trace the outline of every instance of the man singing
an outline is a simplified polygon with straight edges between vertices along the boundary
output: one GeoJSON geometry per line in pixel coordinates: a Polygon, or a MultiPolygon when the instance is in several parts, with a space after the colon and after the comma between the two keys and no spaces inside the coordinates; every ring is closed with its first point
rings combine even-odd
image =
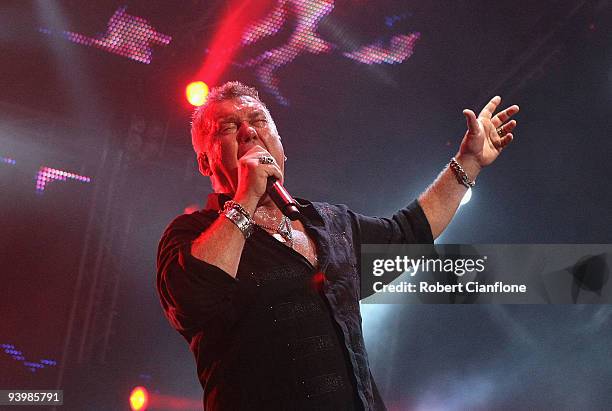
{"type": "Polygon", "coordinates": [[[385,410],[370,372],[361,328],[359,255],[361,243],[432,243],[452,219],[466,190],[471,187],[482,168],[492,163],[513,138],[516,121],[509,118],[520,110],[516,104],[494,115],[501,99],[495,96],[478,115],[466,108],[467,131],[456,154],[429,188],[416,200],[390,218],[365,217],[343,206],[299,200],[302,218],[291,222],[265,193],[269,176],[283,182],[285,157],[280,137],[270,113],[254,89],[237,82],[230,82],[212,90],[205,105],[195,110],[191,132],[200,172],[210,178],[214,192],[204,210],[179,216],[167,228],[159,244],[157,283],[161,303],[172,326],[187,340],[196,359],[198,376],[204,390],[203,404],[205,410],[385,410]]]}

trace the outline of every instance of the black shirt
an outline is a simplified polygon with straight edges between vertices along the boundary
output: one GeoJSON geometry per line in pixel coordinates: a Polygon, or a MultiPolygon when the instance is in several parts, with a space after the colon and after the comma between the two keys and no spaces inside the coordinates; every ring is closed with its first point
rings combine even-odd
{"type": "MultiPolygon", "coordinates": [[[[245,244],[235,279],[217,267],[195,258],[190,253],[191,243],[218,217],[218,207],[178,217],[167,228],[159,244],[157,286],[163,308],[171,324],[186,338],[196,358],[198,375],[204,390],[204,409],[209,410],[260,409],[304,410],[385,409],[370,374],[361,328],[358,249],[362,243],[429,243],[433,241],[428,223],[418,203],[414,202],[389,219],[366,217],[352,212],[345,207],[311,202],[303,209],[305,229],[315,242],[320,265],[318,271],[301,255],[258,228],[245,244]]],[[[219,197],[213,195],[212,201],[219,203],[219,197]]]]}

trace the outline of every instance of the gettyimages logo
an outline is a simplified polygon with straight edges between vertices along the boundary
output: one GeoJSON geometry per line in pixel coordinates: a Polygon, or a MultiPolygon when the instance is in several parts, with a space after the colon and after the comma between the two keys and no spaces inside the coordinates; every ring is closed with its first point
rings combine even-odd
{"type": "Polygon", "coordinates": [[[452,273],[459,277],[463,276],[467,273],[482,273],[485,269],[485,263],[488,256],[483,256],[476,258],[463,256],[440,258],[434,258],[422,256],[416,259],[405,256],[395,256],[395,258],[381,259],[373,259],[372,270],[373,275],[379,277],[389,273],[395,273],[399,274],[407,272],[414,277],[418,272],[431,273],[452,273]]]}

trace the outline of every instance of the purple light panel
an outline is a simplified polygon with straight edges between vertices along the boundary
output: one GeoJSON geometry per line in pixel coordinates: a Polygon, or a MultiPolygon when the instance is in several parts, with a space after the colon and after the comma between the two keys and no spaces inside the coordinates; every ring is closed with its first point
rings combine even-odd
{"type": "Polygon", "coordinates": [[[380,43],[375,43],[370,45],[364,46],[357,50],[350,53],[342,53],[345,57],[368,65],[375,64],[396,64],[401,63],[412,55],[416,42],[420,37],[420,33],[412,33],[408,35],[398,35],[391,38],[389,46],[385,46],[380,43]]]}
{"type": "Polygon", "coordinates": [[[277,33],[285,23],[287,17],[286,4],[290,3],[297,22],[297,26],[287,42],[279,47],[267,51],[243,64],[247,67],[257,67],[256,72],[258,79],[269,93],[275,96],[280,104],[289,105],[288,100],[282,96],[278,85],[279,81],[275,77],[275,71],[291,62],[298,56],[305,53],[318,54],[331,51],[333,45],[320,37],[316,32],[317,27],[321,19],[331,13],[334,7],[334,1],[308,0],[279,0],[270,14],[248,28],[242,35],[242,45],[249,45],[263,38],[277,33]]]}
{"type": "Polygon", "coordinates": [[[56,360],[42,359],[38,362],[27,361],[25,357],[21,351],[17,350],[13,344],[5,344],[0,344],[0,348],[8,355],[15,360],[20,362],[32,372],[49,367],[56,366],[57,364],[56,360]]]}
{"type": "Polygon", "coordinates": [[[42,166],[39,170],[37,174],[36,181],[36,192],[42,194],[48,184],[54,181],[67,181],[68,179],[72,179],[77,181],[89,183],[92,180],[88,177],[48,167],[42,166]]]}
{"type": "MultiPolygon", "coordinates": [[[[290,11],[296,21],[296,27],[287,42],[275,48],[268,50],[242,64],[243,67],[255,67],[257,77],[267,92],[275,96],[280,104],[289,105],[288,100],[280,93],[279,82],[274,73],[280,68],[291,63],[298,56],[302,54],[312,54],[316,55],[330,52],[337,48],[336,45],[321,38],[316,32],[321,19],[333,12],[335,0],[277,0],[275,7],[267,16],[247,28],[242,36],[242,45],[246,46],[254,43],[263,38],[275,35],[285,24],[290,11]]],[[[365,64],[398,64],[403,62],[411,56],[416,42],[420,38],[420,33],[399,34],[391,38],[387,46],[379,42],[363,46],[353,52],[341,54],[347,58],[365,64]]],[[[399,16],[393,16],[387,19],[386,24],[392,24],[408,16],[406,14],[399,16]]]]}
{"type": "Polygon", "coordinates": [[[15,165],[16,164],[16,160],[13,159],[8,157],[0,157],[0,162],[11,165],[15,165]]]}
{"type": "MultiPolygon", "coordinates": [[[[123,6],[118,9],[108,21],[106,33],[94,37],[90,37],[86,35],[74,32],[64,31],[60,35],[75,43],[102,49],[111,53],[125,57],[146,64],[150,64],[152,59],[152,45],[168,45],[173,38],[170,36],[157,32],[147,19],[126,13],[127,6],[123,6]]],[[[46,34],[53,34],[50,30],[42,28],[39,30],[46,34]]]]}

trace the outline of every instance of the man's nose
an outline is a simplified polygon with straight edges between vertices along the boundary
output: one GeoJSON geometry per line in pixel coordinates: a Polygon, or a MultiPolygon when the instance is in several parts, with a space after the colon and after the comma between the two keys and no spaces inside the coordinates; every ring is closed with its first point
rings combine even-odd
{"type": "Polygon", "coordinates": [[[258,137],[255,129],[247,122],[245,121],[240,124],[238,135],[238,141],[242,143],[247,142],[258,137]]]}

